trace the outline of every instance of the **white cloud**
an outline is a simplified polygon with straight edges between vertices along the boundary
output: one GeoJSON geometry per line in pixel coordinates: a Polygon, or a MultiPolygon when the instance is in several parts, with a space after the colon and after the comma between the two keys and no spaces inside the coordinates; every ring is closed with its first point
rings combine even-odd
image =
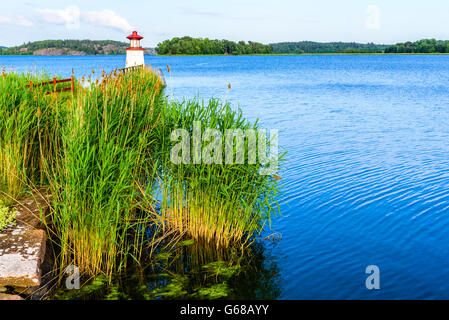
{"type": "Polygon", "coordinates": [[[19,26],[26,27],[30,27],[34,25],[31,21],[22,16],[18,16],[16,19],[16,24],[19,26]]]}
{"type": "Polygon", "coordinates": [[[75,6],[70,6],[65,9],[40,9],[36,10],[40,18],[44,21],[48,23],[57,24],[63,24],[69,29],[78,29],[80,26],[80,17],[81,13],[79,8],[75,6]]]}
{"type": "Polygon", "coordinates": [[[0,16],[0,24],[8,24],[25,27],[29,27],[33,26],[33,23],[29,20],[22,16],[11,17],[5,16],[0,16]]]}
{"type": "Polygon", "coordinates": [[[126,32],[134,30],[133,28],[126,19],[120,16],[112,10],[104,10],[100,11],[91,11],[82,14],[82,20],[92,25],[111,28],[126,32]]]}
{"type": "Polygon", "coordinates": [[[90,25],[115,29],[126,32],[131,31],[133,28],[126,19],[122,17],[115,12],[111,10],[94,11],[82,12],[77,6],[71,6],[64,9],[40,9],[36,11],[40,19],[47,23],[64,25],[69,29],[78,29],[80,26],[80,22],[84,22],[90,25]]]}
{"type": "Polygon", "coordinates": [[[11,18],[4,16],[0,16],[0,23],[9,23],[11,22],[11,18]]]}

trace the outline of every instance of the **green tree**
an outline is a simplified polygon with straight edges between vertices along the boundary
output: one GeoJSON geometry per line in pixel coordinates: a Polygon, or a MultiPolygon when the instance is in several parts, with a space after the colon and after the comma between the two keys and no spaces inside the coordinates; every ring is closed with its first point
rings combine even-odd
{"type": "Polygon", "coordinates": [[[166,40],[158,44],[156,50],[159,54],[164,55],[169,54],[174,55],[181,54],[196,55],[219,54],[230,54],[234,55],[251,54],[265,54],[273,52],[273,48],[269,45],[265,45],[255,42],[250,42],[247,44],[243,41],[235,42],[227,40],[213,40],[207,39],[186,37],[180,38],[175,37],[170,40],[166,40]]]}

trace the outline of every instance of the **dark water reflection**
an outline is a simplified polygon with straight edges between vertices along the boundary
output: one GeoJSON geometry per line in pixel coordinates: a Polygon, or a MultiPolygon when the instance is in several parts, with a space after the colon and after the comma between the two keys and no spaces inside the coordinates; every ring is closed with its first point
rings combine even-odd
{"type": "Polygon", "coordinates": [[[80,290],[68,290],[61,288],[55,292],[54,299],[73,299],[77,300],[102,299],[108,300],[129,299],[136,300],[161,299],[277,299],[281,293],[279,268],[271,257],[268,246],[264,243],[257,242],[244,250],[234,247],[223,249],[191,241],[184,241],[169,250],[162,251],[154,255],[146,267],[132,266],[121,276],[115,277],[110,285],[104,277],[100,276],[84,283],[80,290]]]}

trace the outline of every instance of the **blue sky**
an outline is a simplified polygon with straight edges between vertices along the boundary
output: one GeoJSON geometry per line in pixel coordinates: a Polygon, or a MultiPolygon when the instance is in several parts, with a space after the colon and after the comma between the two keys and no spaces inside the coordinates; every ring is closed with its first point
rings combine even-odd
{"type": "Polygon", "coordinates": [[[188,35],[196,37],[206,37],[214,39],[249,40],[265,43],[308,40],[317,41],[347,41],[389,43],[426,38],[449,39],[449,1],[445,0],[313,0],[308,1],[294,0],[227,0],[223,1],[205,0],[130,0],[126,1],[104,0],[59,1],[53,0],[18,0],[10,1],[2,0],[0,14],[0,45],[12,46],[31,41],[50,39],[102,39],[125,40],[125,36],[135,28],[145,37],[143,45],[149,47],[156,46],[158,42],[171,37],[188,35]]]}

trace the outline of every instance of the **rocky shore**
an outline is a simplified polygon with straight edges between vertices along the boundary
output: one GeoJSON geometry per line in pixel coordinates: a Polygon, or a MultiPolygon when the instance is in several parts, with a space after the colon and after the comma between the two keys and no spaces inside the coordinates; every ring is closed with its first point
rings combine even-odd
{"type": "Polygon", "coordinates": [[[17,214],[15,225],[0,231],[0,300],[41,299],[45,294],[48,284],[52,277],[52,272],[51,255],[47,248],[48,241],[46,232],[42,223],[49,212],[48,197],[44,194],[39,194],[19,202],[15,207],[17,214]]]}

